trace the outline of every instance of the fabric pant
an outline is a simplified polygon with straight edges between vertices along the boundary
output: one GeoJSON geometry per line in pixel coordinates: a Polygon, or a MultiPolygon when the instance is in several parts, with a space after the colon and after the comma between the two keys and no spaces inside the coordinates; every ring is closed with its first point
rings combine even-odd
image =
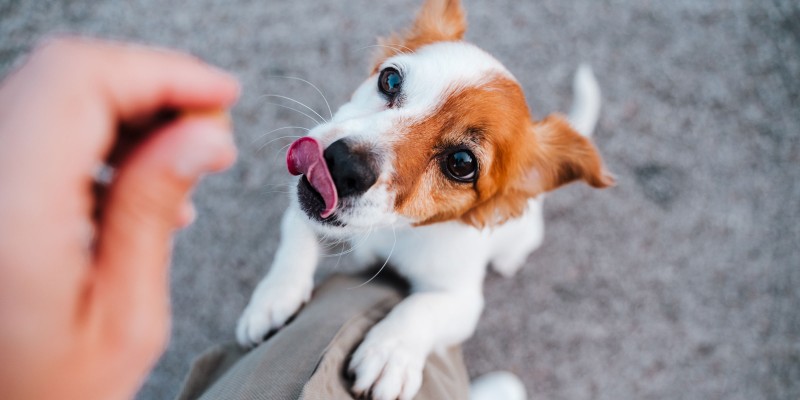
{"type": "MultiPolygon", "coordinates": [[[[300,311],[297,317],[265,342],[250,351],[242,350],[234,344],[214,347],[195,360],[176,400],[211,399],[253,400],[286,400],[290,399],[319,400],[353,399],[349,389],[353,382],[347,373],[349,357],[371,327],[383,318],[406,294],[395,281],[377,280],[358,288],[353,288],[367,279],[337,275],[327,280],[315,290],[312,300],[300,311]]],[[[459,400],[468,398],[469,382],[460,347],[453,347],[443,354],[435,353],[430,355],[425,366],[422,387],[415,399],[459,400]]]]}

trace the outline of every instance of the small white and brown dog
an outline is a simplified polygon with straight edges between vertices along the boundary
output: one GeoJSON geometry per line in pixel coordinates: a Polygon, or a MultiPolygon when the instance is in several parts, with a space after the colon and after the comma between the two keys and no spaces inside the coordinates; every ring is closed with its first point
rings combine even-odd
{"type": "Polygon", "coordinates": [[[356,262],[368,266],[388,259],[392,268],[410,282],[411,294],[370,330],[351,358],[349,368],[355,375],[354,393],[369,393],[375,399],[411,399],[420,389],[425,361],[429,353],[460,343],[472,335],[483,308],[482,284],[488,265],[504,276],[512,276],[543,238],[542,194],[578,179],[598,188],[614,184],[590,138],[599,114],[599,90],[589,67],[580,67],[575,80],[575,104],[568,120],[558,114],[533,122],[519,83],[500,62],[474,45],[461,41],[467,24],[459,0],[427,0],[410,30],[381,41],[381,52],[371,74],[331,119],[291,145],[286,157],[290,173],[301,176],[281,226],[281,241],[269,273],[258,285],[237,326],[237,339],[242,346],[253,346],[264,340],[265,334],[284,325],[310,296],[322,237],[361,238],[353,253],[356,262]]]}

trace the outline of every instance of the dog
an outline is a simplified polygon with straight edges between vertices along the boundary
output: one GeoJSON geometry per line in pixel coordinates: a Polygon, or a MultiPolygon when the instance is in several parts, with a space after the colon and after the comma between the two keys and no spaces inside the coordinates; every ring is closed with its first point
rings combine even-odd
{"type": "Polygon", "coordinates": [[[512,276],[541,242],[544,233],[542,195],[570,182],[583,181],[598,189],[615,184],[590,138],[599,114],[600,92],[590,68],[580,67],[574,82],[576,99],[569,119],[555,113],[537,122],[531,118],[520,84],[497,59],[462,39],[466,28],[464,11],[458,0],[427,0],[410,29],[380,41],[380,51],[370,75],[329,121],[320,125],[292,144],[287,153],[288,170],[299,179],[281,223],[281,241],[269,273],[257,286],[237,326],[237,341],[243,346],[253,346],[263,341],[266,334],[284,325],[310,297],[322,238],[353,238],[371,232],[353,248],[355,263],[366,266],[389,260],[392,268],[410,283],[411,294],[370,330],[353,354],[348,367],[356,378],[351,390],[358,395],[368,394],[377,399],[411,399],[420,389],[425,361],[430,353],[462,342],[473,333],[483,308],[482,284],[489,265],[502,276],[512,276]]]}

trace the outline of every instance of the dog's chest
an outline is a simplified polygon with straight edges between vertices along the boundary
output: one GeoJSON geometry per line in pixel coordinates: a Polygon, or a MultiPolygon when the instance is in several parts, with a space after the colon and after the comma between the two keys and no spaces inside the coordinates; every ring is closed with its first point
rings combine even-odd
{"type": "Polygon", "coordinates": [[[471,280],[482,277],[491,253],[489,233],[458,223],[439,223],[431,226],[379,230],[374,232],[366,239],[355,239],[352,244],[356,259],[368,263],[384,263],[409,280],[413,286],[431,286],[440,287],[449,286],[467,278],[471,280]]]}

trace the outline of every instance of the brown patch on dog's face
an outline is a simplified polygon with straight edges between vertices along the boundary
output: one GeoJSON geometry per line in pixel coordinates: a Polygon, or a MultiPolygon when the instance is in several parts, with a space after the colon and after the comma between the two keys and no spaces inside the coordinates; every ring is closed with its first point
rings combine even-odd
{"type": "Polygon", "coordinates": [[[400,139],[394,143],[395,171],[391,185],[395,192],[395,211],[420,225],[451,220],[459,220],[478,227],[498,224],[522,214],[526,208],[528,199],[581,178],[594,187],[603,187],[613,184],[613,178],[606,174],[599,156],[591,141],[575,132],[562,117],[555,115],[535,124],[531,123],[523,93],[517,83],[505,77],[496,77],[483,85],[453,91],[436,111],[422,121],[410,125],[400,139]],[[468,149],[478,160],[477,180],[473,182],[460,182],[448,177],[441,164],[447,155],[461,149],[468,149]]]}
{"type": "Polygon", "coordinates": [[[524,152],[511,150],[520,148],[530,125],[529,115],[522,92],[516,83],[506,77],[496,77],[484,85],[454,91],[431,116],[409,127],[402,139],[396,142],[393,149],[396,159],[393,186],[396,194],[395,207],[397,212],[421,224],[458,219],[495,196],[509,181],[523,172],[519,167],[524,152]],[[478,159],[477,181],[473,182],[460,182],[447,177],[442,168],[442,163],[447,155],[459,149],[467,149],[478,159]]]}
{"type": "Polygon", "coordinates": [[[386,38],[378,39],[381,49],[377,55],[372,72],[377,72],[380,64],[385,60],[400,53],[410,53],[426,45],[443,41],[457,41],[462,40],[467,27],[465,12],[459,0],[427,0],[419,11],[413,25],[403,33],[392,35],[386,38]]]}

